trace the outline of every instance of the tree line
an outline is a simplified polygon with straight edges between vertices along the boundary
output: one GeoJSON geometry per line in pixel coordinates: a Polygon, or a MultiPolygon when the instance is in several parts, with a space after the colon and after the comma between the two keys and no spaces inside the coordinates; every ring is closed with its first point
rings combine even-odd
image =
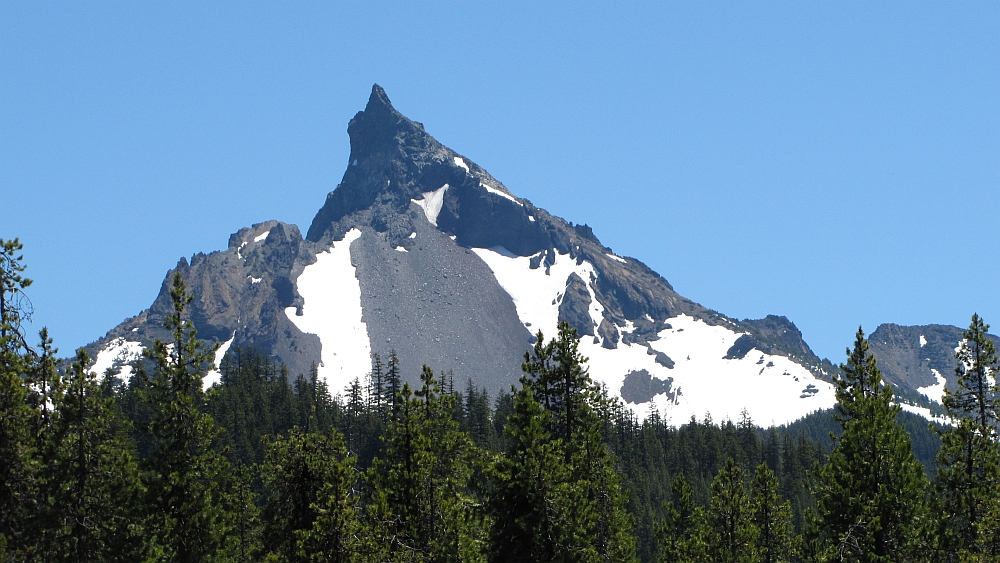
{"type": "Polygon", "coordinates": [[[203,391],[202,382],[215,354],[199,340],[186,311],[192,298],[179,274],[171,282],[172,313],[164,321],[172,341],[153,343],[125,381],[114,371],[92,374],[85,351],[61,363],[45,329],[31,347],[21,326],[30,314],[20,243],[0,240],[0,561],[560,561],[575,562],[692,561],[995,561],[1000,555],[1000,450],[998,446],[997,356],[983,319],[974,316],[957,355],[958,386],[945,394],[944,407],[954,424],[934,429],[941,438],[934,465],[918,461],[890,387],[884,383],[860,328],[836,382],[835,434],[824,443],[793,427],[760,429],[744,414],[739,421],[691,420],[679,426],[667,424],[654,409],[641,421],[589,377],[575,331],[564,324],[550,341],[541,336],[525,355],[520,385],[493,398],[469,381],[457,390],[453,376],[424,367],[417,385],[404,384],[396,354],[373,355],[372,371],[333,395],[314,370],[292,378],[285,368],[250,349],[235,348],[221,361],[221,383],[203,391]]]}

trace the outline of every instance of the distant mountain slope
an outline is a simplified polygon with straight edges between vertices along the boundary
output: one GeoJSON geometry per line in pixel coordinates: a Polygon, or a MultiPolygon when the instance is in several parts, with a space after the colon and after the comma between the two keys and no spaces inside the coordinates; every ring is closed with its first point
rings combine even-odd
{"type": "MultiPolygon", "coordinates": [[[[343,179],[317,213],[304,239],[296,226],[272,220],[243,229],[231,236],[227,250],[181,260],[167,276],[152,307],[121,324],[91,346],[98,369],[125,365],[155,338],[167,338],[161,324],[169,303],[167,284],[174,271],[181,272],[195,296],[191,316],[202,338],[223,345],[217,359],[232,345],[253,346],[287,365],[292,375],[307,372],[314,363],[335,393],[369,370],[371,353],[398,352],[405,379],[416,380],[422,363],[496,392],[517,383],[522,358],[538,331],[551,338],[559,321],[567,321],[579,331],[581,352],[590,358],[591,375],[641,415],[654,406],[678,423],[708,413],[717,419],[736,418],[744,407],[759,423],[785,423],[833,404],[833,387],[827,382],[835,367],[815,356],[794,324],[784,317],[738,321],[680,296],[664,278],[634,258],[618,256],[602,244],[589,227],[570,223],[517,196],[473,161],[444,146],[394,109],[384,91],[375,85],[366,108],[349,122],[351,152],[343,179]]],[[[900,381],[923,383],[920,375],[904,375],[900,381]]]]}

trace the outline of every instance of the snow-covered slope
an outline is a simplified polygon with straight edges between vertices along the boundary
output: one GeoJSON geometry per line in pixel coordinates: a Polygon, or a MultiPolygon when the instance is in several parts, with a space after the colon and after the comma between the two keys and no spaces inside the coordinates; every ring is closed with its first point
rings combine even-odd
{"type": "Polygon", "coordinates": [[[294,307],[285,308],[286,315],[302,332],[317,335],[323,345],[318,374],[333,389],[343,389],[354,379],[370,369],[371,349],[366,323],[362,319],[361,290],[351,259],[350,244],[362,236],[359,229],[351,229],[343,239],[332,244],[329,250],[317,254],[315,262],[304,269],[297,279],[298,290],[304,301],[299,314],[294,307]]]}
{"type": "MultiPolygon", "coordinates": [[[[830,383],[818,379],[807,369],[784,356],[767,354],[754,350],[740,358],[729,357],[729,351],[744,332],[720,325],[712,326],[699,319],[683,314],[663,319],[665,327],[645,344],[623,343],[613,348],[604,347],[600,336],[581,338],[580,351],[589,358],[590,375],[620,397],[626,380],[636,376],[668,383],[641,401],[630,400],[625,402],[640,418],[653,406],[670,419],[682,423],[694,416],[700,419],[707,414],[717,420],[738,418],[744,409],[759,423],[783,424],[834,404],[834,388],[830,383]],[[674,362],[656,362],[657,353],[664,354],[674,362]]],[[[510,295],[525,326],[549,336],[555,335],[560,306],[572,276],[578,276],[585,284],[591,300],[587,311],[596,326],[603,322],[604,310],[594,289],[597,275],[592,264],[553,252],[555,262],[546,268],[531,267],[532,257],[517,257],[502,247],[474,250],[491,268],[501,285],[510,295]]],[[[615,328],[623,335],[634,331],[633,323],[627,322],[615,328]]]]}

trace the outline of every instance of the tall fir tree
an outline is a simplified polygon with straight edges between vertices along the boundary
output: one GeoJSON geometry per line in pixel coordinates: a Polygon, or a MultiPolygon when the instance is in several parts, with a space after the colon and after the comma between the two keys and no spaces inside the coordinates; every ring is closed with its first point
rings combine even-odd
{"type": "Polygon", "coordinates": [[[994,506],[1000,505],[1000,449],[997,438],[998,416],[1000,412],[1000,393],[997,386],[998,361],[995,345],[988,335],[989,326],[975,313],[969,327],[963,333],[963,340],[956,354],[956,387],[946,390],[943,402],[947,413],[954,423],[942,431],[942,446],[938,456],[938,486],[941,508],[938,529],[941,549],[947,560],[979,556],[990,558],[1000,557],[1000,520],[996,519],[994,506]]]}
{"type": "Polygon", "coordinates": [[[757,535],[754,524],[752,506],[745,486],[743,472],[731,456],[717,474],[711,485],[712,494],[706,517],[708,553],[711,560],[720,563],[748,563],[755,560],[757,555],[755,542],[757,535]]]}
{"type": "Polygon", "coordinates": [[[36,509],[37,491],[37,440],[31,431],[39,426],[39,412],[29,405],[29,389],[25,380],[36,361],[36,353],[28,346],[21,324],[31,317],[31,305],[23,291],[33,282],[22,275],[26,268],[23,262],[22,245],[16,238],[12,240],[0,240],[0,414],[0,522],[0,561],[26,557],[35,543],[35,538],[26,533],[28,521],[36,509]]]}
{"type": "Polygon", "coordinates": [[[143,555],[143,531],[136,507],[141,504],[142,491],[132,442],[125,432],[114,398],[103,395],[95,374],[85,368],[91,361],[82,348],[77,353],[64,387],[60,386],[50,398],[54,407],[50,426],[46,428],[45,455],[46,462],[41,471],[44,504],[39,508],[37,532],[41,539],[41,556],[48,561],[108,561],[139,560],[143,555]]]}
{"type": "Polygon", "coordinates": [[[659,563],[695,563],[706,559],[705,526],[704,510],[694,502],[691,488],[683,473],[679,473],[671,483],[671,500],[664,503],[665,518],[657,526],[656,531],[659,548],[659,563]]]}
{"type": "Polygon", "coordinates": [[[776,475],[764,462],[755,469],[751,486],[752,523],[756,532],[755,546],[757,555],[756,560],[762,563],[781,563],[789,560],[795,552],[796,543],[792,523],[792,514],[790,502],[781,498],[779,490],[779,485],[776,475]]]}
{"type": "Polygon", "coordinates": [[[421,375],[421,387],[414,393],[405,382],[396,400],[396,409],[384,436],[384,455],[373,464],[371,473],[374,492],[370,516],[384,541],[389,557],[395,560],[446,562],[477,561],[483,559],[484,516],[473,498],[470,483],[478,452],[467,433],[462,432],[453,417],[455,397],[441,392],[440,385],[430,367],[424,366],[421,375]]]}
{"type": "Polygon", "coordinates": [[[923,468],[914,457],[909,436],[895,418],[902,408],[893,403],[893,390],[884,382],[863,332],[859,327],[853,349],[848,349],[848,362],[842,366],[842,375],[835,376],[837,405],[835,418],[843,430],[825,464],[816,471],[814,482],[814,493],[817,500],[818,526],[826,557],[832,560],[867,562],[886,561],[903,561],[912,556],[926,485],[923,468]]]}
{"type": "Polygon", "coordinates": [[[153,373],[143,394],[152,411],[147,431],[152,445],[151,454],[142,465],[144,483],[146,487],[147,529],[155,561],[192,563],[215,560],[223,556],[228,545],[226,539],[238,525],[228,503],[227,493],[232,491],[231,481],[234,476],[224,454],[212,447],[219,431],[210,415],[200,411],[205,398],[202,389],[203,377],[212,364],[214,349],[207,349],[196,337],[196,329],[184,313],[192,300],[180,272],[175,272],[170,291],[172,311],[165,319],[164,326],[172,335],[174,341],[169,344],[156,340],[152,349],[144,352],[145,358],[153,364],[153,373]]]}
{"type": "Polygon", "coordinates": [[[597,413],[605,408],[606,397],[590,379],[585,366],[586,359],[578,351],[579,340],[575,329],[562,321],[557,337],[547,343],[540,331],[532,351],[525,354],[520,390],[515,397],[514,412],[508,421],[510,448],[496,466],[493,511],[496,523],[492,556],[495,561],[634,561],[635,541],[614,457],[604,442],[602,418],[597,413]],[[521,546],[515,551],[511,545],[521,546]]]}
{"type": "Polygon", "coordinates": [[[267,441],[267,452],[262,474],[268,500],[264,513],[264,536],[269,560],[290,563],[313,561],[348,562],[361,560],[364,545],[356,507],[356,479],[354,458],[350,457],[341,434],[335,430],[306,433],[296,427],[286,436],[267,441]]]}

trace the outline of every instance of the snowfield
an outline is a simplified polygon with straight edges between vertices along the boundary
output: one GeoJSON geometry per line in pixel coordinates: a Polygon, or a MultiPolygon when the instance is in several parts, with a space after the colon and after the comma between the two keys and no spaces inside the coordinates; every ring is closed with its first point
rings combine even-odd
{"type": "MultiPolygon", "coordinates": [[[[511,195],[496,188],[490,186],[484,183],[480,183],[480,186],[485,188],[488,192],[493,194],[504,198],[518,205],[523,207],[523,204],[511,195]]],[[[533,217],[531,221],[534,221],[533,217]]]]}
{"type": "Polygon", "coordinates": [[[606,253],[606,256],[614,260],[624,264],[627,263],[627,260],[614,254],[608,253],[606,253]]]}
{"type": "Polygon", "coordinates": [[[587,285],[591,297],[590,316],[598,326],[603,318],[603,306],[597,301],[593,290],[590,286],[594,272],[593,265],[585,261],[579,265],[566,254],[557,254],[555,264],[551,265],[547,276],[544,262],[535,270],[530,269],[531,257],[517,256],[500,246],[489,249],[475,248],[471,249],[490,267],[499,283],[512,298],[520,320],[534,335],[540,328],[547,339],[556,336],[558,322],[558,310],[570,275],[576,273],[587,285]]]}
{"type": "MultiPolygon", "coordinates": [[[[618,396],[626,375],[634,370],[646,369],[653,377],[672,381],[671,392],[678,392],[672,400],[665,394],[656,395],[651,403],[625,404],[641,419],[655,406],[672,424],[684,424],[693,416],[699,419],[709,415],[717,422],[727,419],[738,420],[744,408],[756,423],[763,426],[788,423],[820,409],[829,408],[835,403],[834,385],[816,378],[804,367],[783,356],[767,355],[754,349],[742,359],[724,359],[729,349],[742,334],[723,326],[712,326],[690,316],[680,315],[665,320],[672,328],[659,331],[659,339],[650,343],[651,350],[665,353],[676,363],[672,369],[655,362],[655,357],[644,345],[619,343],[616,349],[603,348],[599,337],[584,336],[580,342],[580,352],[587,357],[591,378],[607,386],[609,393],[618,396]]],[[[529,257],[516,256],[502,247],[472,249],[491,269],[499,283],[512,298],[520,320],[534,333],[540,328],[548,339],[556,334],[559,307],[571,274],[576,273],[586,284],[591,297],[590,316],[599,325],[605,309],[597,300],[592,286],[595,274],[592,264],[585,261],[578,264],[567,255],[558,254],[547,275],[544,265],[532,271],[529,257]]],[[[618,328],[620,332],[631,332],[635,328],[629,321],[618,328]]]]}
{"type": "Polygon", "coordinates": [[[214,354],[214,359],[215,369],[209,370],[203,379],[203,389],[207,389],[213,385],[221,381],[221,374],[219,368],[223,359],[230,348],[235,338],[235,332],[234,330],[232,337],[225,342],[221,344],[214,354]]]}
{"type": "Polygon", "coordinates": [[[942,404],[947,381],[945,377],[941,375],[939,371],[935,369],[931,369],[932,374],[935,376],[936,383],[928,386],[917,388],[918,392],[922,393],[931,400],[942,404]]]}
{"type": "Polygon", "coordinates": [[[111,341],[102,349],[98,352],[94,361],[88,370],[96,373],[98,380],[103,379],[105,372],[108,368],[117,368],[121,370],[119,376],[122,380],[127,382],[133,373],[130,363],[141,358],[144,348],[140,342],[128,341],[122,336],[111,341]]]}
{"type": "Polygon", "coordinates": [[[447,183],[438,189],[430,192],[422,192],[423,198],[422,200],[411,199],[412,202],[420,206],[429,222],[436,227],[437,225],[437,218],[443,205],[444,192],[450,187],[447,183]]]}
{"type": "Polygon", "coordinates": [[[321,362],[318,371],[320,378],[324,380],[333,394],[339,393],[355,378],[370,371],[370,342],[366,323],[362,321],[361,290],[351,258],[350,244],[362,236],[361,231],[355,228],[347,232],[343,240],[334,242],[329,250],[317,253],[316,262],[306,267],[295,282],[304,302],[301,316],[296,315],[296,307],[285,308],[286,316],[301,330],[319,336],[322,345],[321,362]]]}

